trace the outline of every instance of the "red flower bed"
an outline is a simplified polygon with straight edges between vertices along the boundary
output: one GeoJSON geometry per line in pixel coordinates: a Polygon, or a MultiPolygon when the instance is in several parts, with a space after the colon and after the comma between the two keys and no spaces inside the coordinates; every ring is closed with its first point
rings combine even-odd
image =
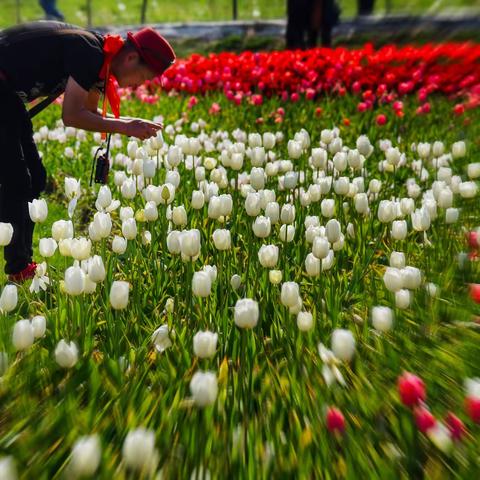
{"type": "Polygon", "coordinates": [[[338,48],[334,49],[319,48],[306,51],[278,51],[267,53],[244,52],[240,54],[230,53],[211,54],[207,56],[195,54],[184,60],[180,60],[161,77],[137,90],[136,95],[144,101],[155,101],[160,86],[167,91],[180,91],[195,95],[211,91],[223,91],[230,100],[240,104],[246,97],[252,104],[261,105],[263,97],[279,96],[285,100],[295,101],[302,97],[312,100],[324,93],[342,95],[349,92],[359,95],[358,109],[369,109],[375,103],[397,103],[396,111],[401,111],[401,98],[405,95],[416,93],[422,105],[420,113],[428,113],[429,105],[426,101],[431,93],[438,92],[453,98],[459,97],[466,102],[455,106],[455,112],[460,115],[465,109],[478,106],[480,95],[480,45],[469,43],[445,43],[420,46],[385,46],[377,50],[369,43],[361,49],[338,48]]]}

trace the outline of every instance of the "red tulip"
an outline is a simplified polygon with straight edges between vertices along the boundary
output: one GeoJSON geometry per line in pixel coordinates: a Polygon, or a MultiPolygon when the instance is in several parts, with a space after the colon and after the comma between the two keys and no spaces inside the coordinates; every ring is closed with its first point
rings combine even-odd
{"type": "Polygon", "coordinates": [[[478,239],[479,241],[478,233],[475,231],[469,231],[467,235],[468,243],[471,249],[478,249],[479,247],[478,239]]]}
{"type": "Polygon", "coordinates": [[[436,423],[436,419],[428,409],[423,406],[415,408],[414,415],[416,424],[419,430],[423,433],[427,433],[430,428],[434,427],[436,423]]]}
{"type": "Polygon", "coordinates": [[[426,113],[430,113],[431,109],[430,104],[427,102],[421,106],[422,112],[423,113],[428,114],[426,113]]]}
{"type": "Polygon", "coordinates": [[[462,115],[465,111],[465,106],[462,104],[456,104],[453,109],[454,113],[457,115],[462,115]]]}
{"type": "Polygon", "coordinates": [[[346,126],[350,126],[351,122],[350,123],[350,119],[346,118],[343,119],[343,124],[346,126]]]}
{"type": "Polygon", "coordinates": [[[357,110],[360,112],[362,112],[366,111],[368,107],[366,103],[364,102],[360,102],[357,106],[357,110]]]}
{"type": "Polygon", "coordinates": [[[331,432],[335,433],[336,432],[343,433],[345,430],[345,420],[342,412],[338,409],[334,407],[329,407],[326,414],[326,421],[327,429],[331,432]]]}
{"type": "Polygon", "coordinates": [[[376,121],[377,125],[382,126],[386,124],[387,120],[387,119],[386,115],[382,114],[380,114],[376,117],[376,121]]]}
{"type": "Polygon", "coordinates": [[[409,407],[412,407],[416,405],[421,401],[425,401],[426,397],[426,394],[424,382],[417,376],[408,372],[406,372],[400,376],[398,380],[398,388],[401,400],[403,404],[409,407]]]}
{"type": "Polygon", "coordinates": [[[322,112],[322,108],[321,107],[317,107],[315,110],[315,114],[317,117],[321,116],[322,112]]]}
{"type": "Polygon", "coordinates": [[[480,284],[470,284],[470,296],[471,298],[475,303],[480,304],[480,284]]]}
{"type": "Polygon", "coordinates": [[[448,412],[446,419],[446,424],[450,431],[452,438],[456,440],[460,440],[466,434],[466,429],[464,424],[461,419],[460,419],[455,415],[451,412],[448,412]]]}
{"type": "Polygon", "coordinates": [[[466,397],[465,402],[465,406],[467,413],[472,420],[476,423],[480,423],[480,398],[478,397],[466,397]]]}

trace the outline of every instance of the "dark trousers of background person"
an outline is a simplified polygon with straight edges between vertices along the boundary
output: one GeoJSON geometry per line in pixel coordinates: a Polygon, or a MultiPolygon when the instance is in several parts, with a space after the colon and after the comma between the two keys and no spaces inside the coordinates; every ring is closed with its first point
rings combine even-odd
{"type": "Polygon", "coordinates": [[[371,15],[373,12],[375,0],[357,0],[358,11],[358,15],[371,15]]]}
{"type": "Polygon", "coordinates": [[[13,228],[13,235],[11,243],[4,248],[5,268],[5,274],[19,273],[31,262],[32,254],[32,240],[34,225],[29,216],[28,202],[37,197],[45,187],[46,174],[33,139],[32,123],[22,100],[8,85],[6,81],[0,78],[0,222],[11,223],[13,228]]]}
{"type": "Polygon", "coordinates": [[[287,12],[288,18],[287,25],[286,38],[287,48],[292,49],[300,48],[300,49],[316,47],[319,32],[321,37],[321,42],[323,46],[327,47],[331,46],[331,33],[334,25],[338,22],[339,14],[339,9],[334,0],[288,0],[287,7],[287,12]]]}
{"type": "Polygon", "coordinates": [[[56,4],[56,0],[39,0],[40,5],[44,11],[47,18],[48,19],[52,19],[63,21],[64,17],[62,13],[57,9],[56,4]]]}

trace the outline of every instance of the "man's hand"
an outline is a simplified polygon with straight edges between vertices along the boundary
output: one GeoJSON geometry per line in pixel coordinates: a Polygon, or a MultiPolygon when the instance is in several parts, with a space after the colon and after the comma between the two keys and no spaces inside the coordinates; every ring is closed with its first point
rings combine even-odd
{"type": "Polygon", "coordinates": [[[162,130],[163,126],[162,124],[140,119],[131,119],[124,121],[124,129],[123,133],[128,136],[134,137],[138,138],[142,140],[155,136],[158,130],[162,130]]]}

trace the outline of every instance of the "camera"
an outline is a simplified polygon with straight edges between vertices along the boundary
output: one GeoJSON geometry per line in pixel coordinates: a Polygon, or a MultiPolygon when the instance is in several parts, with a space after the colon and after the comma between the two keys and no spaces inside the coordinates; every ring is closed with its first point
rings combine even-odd
{"type": "Polygon", "coordinates": [[[106,184],[108,179],[109,171],[110,167],[108,157],[104,154],[98,157],[96,161],[95,173],[94,182],[101,184],[106,184]]]}

